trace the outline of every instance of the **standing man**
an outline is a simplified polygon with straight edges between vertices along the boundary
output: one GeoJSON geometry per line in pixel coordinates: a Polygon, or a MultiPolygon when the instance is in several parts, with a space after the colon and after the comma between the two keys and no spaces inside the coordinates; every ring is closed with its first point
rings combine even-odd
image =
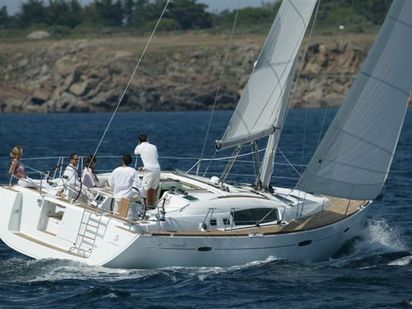
{"type": "Polygon", "coordinates": [[[139,143],[136,147],[134,151],[134,155],[140,155],[143,163],[143,187],[146,192],[147,200],[146,204],[149,208],[154,206],[156,204],[157,194],[157,190],[159,185],[160,179],[160,166],[158,160],[158,154],[157,147],[149,142],[148,138],[146,134],[140,134],[139,137],[139,143]]]}

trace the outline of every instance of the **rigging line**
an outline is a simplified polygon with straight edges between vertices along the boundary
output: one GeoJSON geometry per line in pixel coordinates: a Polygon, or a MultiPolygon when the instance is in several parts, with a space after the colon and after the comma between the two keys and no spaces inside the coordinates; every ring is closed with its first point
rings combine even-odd
{"type": "Polygon", "coordinates": [[[232,45],[233,36],[235,31],[237,21],[239,10],[239,1],[238,4],[238,8],[236,12],[232,28],[228,45],[228,51],[225,55],[223,67],[220,75],[219,82],[219,83],[214,100],[214,102],[209,120],[209,121],[204,141],[200,158],[198,159],[202,160],[203,158],[206,145],[210,130],[217,101],[218,95],[219,95],[223,80],[225,70],[228,60],[228,55],[230,51],[230,49],[232,45]]]}
{"type": "Polygon", "coordinates": [[[348,22],[351,23],[353,20],[353,14],[354,4],[354,0],[352,0],[351,4],[350,13],[348,18],[348,22]]]}
{"type": "Polygon", "coordinates": [[[280,149],[279,147],[278,150],[279,152],[287,162],[296,173],[300,176],[301,176],[301,174],[288,159],[280,149]]]}
{"type": "MultiPolygon", "coordinates": [[[[301,158],[301,165],[302,167],[304,163],[305,159],[305,153],[306,141],[306,137],[308,121],[308,109],[306,108],[304,113],[305,117],[304,115],[303,135],[302,147],[301,158]]],[[[302,169],[302,173],[304,169],[304,166],[302,169]]]]}
{"type": "MultiPolygon", "coordinates": [[[[320,143],[322,138],[322,133],[324,130],[326,119],[326,109],[324,109],[323,114],[321,125],[317,141],[316,146],[319,146],[320,143]]],[[[353,18],[353,14],[354,0],[352,0],[351,5],[350,11],[348,19],[348,23],[350,23],[351,22],[353,18]]],[[[343,45],[345,42],[345,41],[343,38],[342,41],[343,45]]],[[[303,153],[302,155],[302,165],[303,163],[303,153]]],[[[305,129],[306,131],[306,127],[305,125],[305,129]]],[[[306,122],[306,119],[305,120],[306,122]]]]}
{"type": "MultiPolygon", "coordinates": [[[[95,158],[98,151],[101,145],[116,114],[120,106],[127,91],[128,90],[140,64],[148,48],[161,21],[165,13],[167,8],[170,1],[171,0],[167,0],[163,9],[151,34],[149,38],[135,67],[130,78],[129,79],[119,99],[115,109],[109,121],[108,125],[107,125],[101,138],[96,149],[93,154],[93,158],[95,158]]],[[[90,162],[89,166],[89,168],[91,164],[90,162]]]]}
{"type": "MultiPolygon", "coordinates": [[[[236,158],[240,158],[244,157],[249,156],[255,152],[251,152],[240,154],[236,156],[231,156],[221,157],[215,158],[217,151],[215,151],[215,153],[212,158],[206,159],[199,159],[198,162],[201,161],[227,161],[236,157],[236,158]]],[[[195,164],[195,165],[190,168],[187,172],[190,172],[198,163],[195,164]]],[[[264,151],[266,149],[261,149],[260,148],[259,153],[264,151]]],[[[237,160],[239,161],[237,162],[243,162],[241,161],[237,160]]]]}
{"type": "Polygon", "coordinates": [[[208,171],[211,165],[214,160],[217,153],[217,150],[216,149],[211,159],[210,161],[209,159],[209,162],[203,174],[203,176],[206,176],[206,174],[208,171]]]}

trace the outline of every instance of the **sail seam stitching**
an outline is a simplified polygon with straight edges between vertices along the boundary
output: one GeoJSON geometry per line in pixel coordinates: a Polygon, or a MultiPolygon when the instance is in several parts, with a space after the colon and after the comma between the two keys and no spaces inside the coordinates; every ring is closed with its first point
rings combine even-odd
{"type": "Polygon", "coordinates": [[[393,152],[386,149],[372,142],[354,134],[348,132],[341,128],[335,126],[331,126],[331,128],[333,128],[343,133],[344,134],[354,138],[372,146],[376,147],[375,148],[380,150],[390,155],[393,155],[393,152]]]}
{"type": "Polygon", "coordinates": [[[350,182],[341,180],[337,180],[333,178],[326,177],[320,176],[318,175],[317,177],[326,181],[332,181],[345,184],[354,186],[359,185],[365,186],[363,185],[371,186],[380,184],[380,182],[368,183],[354,184],[350,182]]]}
{"type": "Polygon", "coordinates": [[[360,74],[362,74],[372,79],[388,86],[391,88],[395,89],[409,97],[410,93],[408,92],[407,92],[399,87],[396,86],[382,79],[365,72],[366,71],[361,71],[360,74]]]}
{"type": "Polygon", "coordinates": [[[280,62],[274,62],[272,63],[268,61],[268,62],[271,66],[284,65],[295,62],[291,59],[288,60],[280,62]]]}
{"type": "MultiPolygon", "coordinates": [[[[379,174],[386,174],[386,169],[385,171],[370,169],[371,168],[366,168],[362,166],[354,165],[350,164],[335,160],[325,160],[325,162],[328,162],[343,166],[352,168],[360,170],[362,170],[379,174]]],[[[321,177],[320,175],[319,177],[321,177]]],[[[323,161],[322,162],[323,164],[323,161]]]]}
{"type": "Polygon", "coordinates": [[[412,29],[412,25],[400,20],[401,19],[394,18],[396,17],[388,16],[388,19],[390,19],[407,27],[412,29]]]}
{"type": "Polygon", "coordinates": [[[292,1],[289,0],[288,2],[290,3],[291,7],[293,7],[297,14],[301,20],[306,30],[307,27],[307,23],[306,25],[305,19],[297,8],[292,2],[292,1]]]}

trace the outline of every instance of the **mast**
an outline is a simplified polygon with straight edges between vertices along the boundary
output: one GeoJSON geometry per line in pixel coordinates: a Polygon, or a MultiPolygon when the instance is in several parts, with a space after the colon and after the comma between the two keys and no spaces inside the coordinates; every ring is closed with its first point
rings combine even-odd
{"type": "Polygon", "coordinates": [[[282,97],[282,102],[278,120],[277,119],[278,126],[274,128],[273,133],[269,136],[265,152],[260,169],[260,173],[256,182],[256,186],[261,189],[269,190],[271,179],[273,173],[275,156],[278,146],[280,138],[287,115],[289,99],[294,78],[295,74],[294,75],[297,59],[296,59],[293,66],[285,87],[283,96],[282,97]]]}

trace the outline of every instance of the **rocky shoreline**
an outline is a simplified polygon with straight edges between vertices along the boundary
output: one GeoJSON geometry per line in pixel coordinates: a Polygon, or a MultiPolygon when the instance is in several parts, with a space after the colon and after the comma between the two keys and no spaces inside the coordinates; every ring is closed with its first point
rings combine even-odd
{"type": "MultiPolygon", "coordinates": [[[[108,38],[52,40],[48,39],[3,42],[0,48],[0,112],[5,113],[91,112],[105,112],[114,110],[139,58],[147,38],[143,37],[110,37],[108,38]]],[[[223,66],[227,58],[227,63],[222,82],[216,101],[216,109],[233,109],[249,76],[263,40],[263,36],[239,36],[233,43],[229,53],[226,53],[228,40],[226,36],[203,33],[186,33],[186,34],[162,36],[156,38],[148,50],[132,81],[120,107],[120,111],[166,111],[205,110],[213,108],[223,66]]],[[[373,35],[361,35],[338,40],[332,36],[313,38],[308,45],[308,51],[303,62],[291,102],[292,107],[333,107],[340,104],[362,62],[373,39],[373,35]]]]}

